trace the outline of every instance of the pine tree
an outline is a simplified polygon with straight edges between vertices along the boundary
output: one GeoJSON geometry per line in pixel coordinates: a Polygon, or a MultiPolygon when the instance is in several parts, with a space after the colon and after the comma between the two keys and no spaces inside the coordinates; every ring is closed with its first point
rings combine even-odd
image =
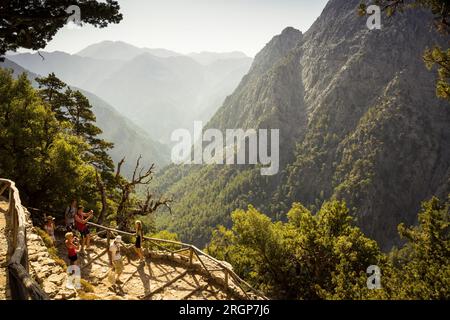
{"type": "Polygon", "coordinates": [[[115,167],[111,158],[108,154],[108,150],[113,148],[113,144],[98,137],[103,131],[95,125],[96,117],[92,110],[92,106],[87,98],[78,90],[74,91],[52,73],[45,77],[36,79],[39,85],[41,98],[49,104],[57,119],[62,123],[68,123],[72,134],[85,140],[90,146],[89,151],[87,155],[90,162],[102,172],[112,172],[115,167]]]}
{"type": "Polygon", "coordinates": [[[89,156],[91,162],[94,166],[102,171],[113,171],[114,167],[111,157],[107,153],[109,149],[113,148],[113,144],[97,137],[103,132],[100,128],[96,126],[96,117],[92,110],[92,106],[89,101],[79,90],[75,91],[66,92],[70,101],[68,109],[69,121],[72,125],[73,129],[73,133],[77,136],[81,137],[87,141],[91,147],[89,156]]]}
{"type": "Polygon", "coordinates": [[[414,299],[423,300],[450,299],[450,194],[447,202],[443,203],[439,199],[435,198],[423,203],[421,212],[419,214],[419,226],[407,227],[403,224],[399,226],[399,233],[407,242],[404,247],[399,250],[394,251],[392,255],[392,269],[390,276],[385,283],[391,293],[390,299],[414,299]]]}
{"type": "Polygon", "coordinates": [[[14,80],[10,72],[0,68],[0,176],[14,180],[21,191],[21,197],[25,204],[44,209],[61,209],[74,195],[81,194],[85,200],[90,201],[93,197],[92,193],[94,173],[91,165],[85,162],[81,155],[87,150],[88,146],[83,140],[67,133],[61,124],[56,118],[48,103],[42,100],[41,95],[31,85],[25,74],[14,80]]]}
{"type": "Polygon", "coordinates": [[[438,78],[436,90],[437,96],[450,101],[450,48],[446,50],[446,51],[438,47],[431,49],[427,49],[424,55],[424,60],[428,68],[432,69],[437,66],[438,72],[438,78]]]}
{"type": "Polygon", "coordinates": [[[49,104],[56,117],[59,121],[63,121],[67,119],[66,113],[64,109],[69,102],[67,98],[67,95],[63,93],[63,90],[66,86],[66,84],[58,78],[57,78],[53,72],[46,77],[38,78],[35,79],[39,86],[40,90],[39,92],[43,100],[49,104]]]}

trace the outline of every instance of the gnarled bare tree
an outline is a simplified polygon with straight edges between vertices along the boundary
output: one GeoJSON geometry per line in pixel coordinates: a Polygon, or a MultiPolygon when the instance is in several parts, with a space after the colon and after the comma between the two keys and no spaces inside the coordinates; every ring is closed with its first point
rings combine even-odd
{"type": "Polygon", "coordinates": [[[102,206],[97,222],[99,224],[103,224],[104,219],[106,215],[107,209],[108,211],[107,194],[106,187],[96,167],[96,183],[97,189],[99,192],[101,198],[102,206]]]}
{"type": "Polygon", "coordinates": [[[171,199],[162,197],[155,199],[148,186],[152,180],[155,169],[154,163],[147,168],[141,166],[142,155],[136,160],[136,165],[130,180],[121,175],[121,169],[125,161],[124,157],[118,164],[115,179],[119,190],[120,196],[117,212],[117,223],[119,229],[126,229],[131,217],[137,215],[148,215],[156,211],[159,207],[164,206],[170,209],[171,199]],[[138,199],[133,208],[131,205],[130,197],[135,191],[137,186],[147,186],[145,199],[141,200],[138,199]]]}

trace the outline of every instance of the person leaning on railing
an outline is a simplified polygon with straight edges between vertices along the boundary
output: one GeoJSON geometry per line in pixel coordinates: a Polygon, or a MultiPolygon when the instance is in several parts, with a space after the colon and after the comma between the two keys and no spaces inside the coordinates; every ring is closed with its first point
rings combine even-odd
{"type": "Polygon", "coordinates": [[[84,248],[86,245],[86,250],[90,250],[90,232],[89,228],[87,224],[94,214],[93,210],[91,210],[87,213],[83,212],[84,207],[83,206],[79,206],[77,212],[75,216],[75,224],[78,231],[80,232],[81,236],[81,253],[84,252],[84,248]]]}
{"type": "Polygon", "coordinates": [[[136,237],[135,246],[135,250],[139,258],[141,263],[145,262],[144,261],[144,257],[142,249],[142,241],[144,240],[143,233],[142,222],[139,220],[138,219],[135,223],[135,228],[136,232],[135,237],[136,237]]]}

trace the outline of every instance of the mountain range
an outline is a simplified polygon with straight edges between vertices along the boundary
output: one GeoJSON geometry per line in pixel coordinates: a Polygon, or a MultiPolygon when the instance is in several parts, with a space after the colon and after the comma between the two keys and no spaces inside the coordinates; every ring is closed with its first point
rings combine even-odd
{"type": "Polygon", "coordinates": [[[139,48],[122,42],[105,41],[88,47],[73,55],[62,52],[21,53],[6,56],[12,61],[32,72],[43,75],[55,72],[57,76],[67,83],[91,92],[107,102],[147,132],[153,140],[167,144],[171,143],[171,133],[178,128],[190,129],[196,120],[207,121],[215,112],[227,95],[231,94],[250,67],[252,59],[239,52],[223,53],[204,52],[196,54],[183,55],[164,49],[139,48]]]}
{"type": "MultiPolygon", "coordinates": [[[[147,53],[157,57],[164,58],[182,56],[184,55],[177,52],[161,48],[140,48],[122,41],[103,41],[91,45],[76,53],[77,56],[86,57],[95,59],[112,60],[119,60],[128,61],[133,59],[142,54],[147,53]]],[[[219,60],[227,60],[249,58],[243,53],[238,51],[228,52],[213,52],[203,51],[198,53],[194,52],[186,55],[202,65],[208,65],[219,60]]]]}
{"type": "Polygon", "coordinates": [[[280,129],[280,154],[281,172],[274,177],[261,176],[259,168],[254,166],[189,165],[179,166],[171,165],[159,173],[155,188],[162,192],[173,195],[176,200],[172,208],[173,215],[161,214],[157,220],[158,226],[178,233],[183,240],[203,246],[209,241],[212,230],[218,225],[231,226],[230,212],[238,208],[245,208],[251,204],[277,221],[286,219],[286,212],[294,202],[300,202],[315,211],[328,199],[345,200],[358,225],[385,250],[400,243],[397,227],[400,223],[415,224],[420,203],[434,195],[446,197],[450,190],[450,107],[447,101],[436,98],[435,87],[436,75],[425,67],[422,57],[425,48],[448,43],[448,39],[441,36],[432,28],[432,15],[418,9],[397,14],[393,17],[382,16],[382,30],[368,30],[365,18],[357,15],[360,0],[330,0],[321,15],[305,34],[290,27],[273,38],[255,58],[249,72],[244,77],[233,94],[228,97],[206,126],[222,130],[237,128],[280,129]]]}
{"type": "Polygon", "coordinates": [[[180,54],[166,49],[158,48],[153,49],[149,48],[139,48],[130,44],[120,41],[102,41],[102,42],[93,44],[76,53],[77,56],[85,57],[89,58],[105,60],[131,60],[140,55],[144,53],[148,53],[153,55],[157,57],[165,58],[170,57],[180,56],[180,54]]]}

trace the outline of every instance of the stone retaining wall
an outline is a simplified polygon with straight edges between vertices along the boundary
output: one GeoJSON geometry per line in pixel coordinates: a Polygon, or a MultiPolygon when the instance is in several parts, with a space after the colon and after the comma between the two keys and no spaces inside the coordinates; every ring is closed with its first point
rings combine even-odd
{"type": "Polygon", "coordinates": [[[65,269],[56,263],[54,259],[50,255],[47,247],[42,239],[38,234],[31,221],[29,212],[25,208],[25,212],[27,216],[27,240],[30,274],[41,286],[50,298],[60,300],[72,298],[76,296],[76,292],[72,290],[67,289],[65,285],[66,284],[67,274],[65,269]]]}

